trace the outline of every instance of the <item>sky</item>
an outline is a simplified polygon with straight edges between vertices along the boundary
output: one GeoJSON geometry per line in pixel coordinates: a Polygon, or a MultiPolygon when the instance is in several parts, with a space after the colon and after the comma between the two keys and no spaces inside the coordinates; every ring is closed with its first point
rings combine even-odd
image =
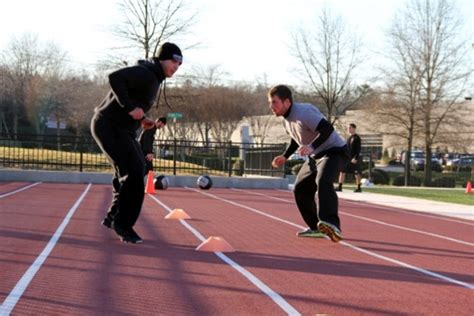
{"type": "MultiPolygon", "coordinates": [[[[191,7],[198,12],[198,19],[187,38],[189,42],[200,42],[200,47],[183,51],[185,61],[182,67],[184,72],[190,72],[194,66],[205,68],[211,65],[219,65],[220,69],[228,73],[227,79],[251,83],[265,78],[269,84],[283,83],[292,84],[300,84],[301,75],[294,71],[299,64],[291,52],[291,34],[301,26],[313,25],[324,3],[328,3],[333,13],[340,15],[351,30],[360,35],[364,43],[365,53],[370,55],[383,48],[384,32],[389,26],[395,11],[401,8],[405,0],[243,0],[236,1],[219,0],[191,0],[191,7]]],[[[70,63],[77,68],[92,69],[97,62],[114,52],[116,47],[121,46],[121,42],[110,33],[120,19],[118,8],[118,0],[0,0],[0,50],[5,49],[13,36],[18,37],[27,32],[37,34],[41,42],[52,41],[59,45],[61,49],[67,52],[70,63]]],[[[472,40],[470,46],[474,43],[474,0],[457,0],[459,12],[468,26],[467,30],[472,40]]],[[[375,69],[369,65],[362,70],[366,74],[375,69]]],[[[130,60],[138,59],[142,56],[130,56],[130,60]]],[[[369,57],[373,62],[377,57],[369,57]]]]}

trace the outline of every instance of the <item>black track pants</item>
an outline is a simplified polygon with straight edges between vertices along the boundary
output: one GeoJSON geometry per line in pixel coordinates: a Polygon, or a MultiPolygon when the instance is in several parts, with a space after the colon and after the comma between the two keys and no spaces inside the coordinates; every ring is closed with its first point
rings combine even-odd
{"type": "Polygon", "coordinates": [[[144,198],[144,183],[143,178],[145,166],[144,157],[139,144],[131,132],[117,127],[108,119],[95,115],[92,120],[91,125],[92,134],[97,143],[109,160],[115,171],[113,182],[113,192],[112,203],[107,215],[114,219],[114,225],[121,228],[126,229],[134,226],[139,216],[144,198]]]}
{"type": "Polygon", "coordinates": [[[335,152],[329,153],[318,159],[310,158],[304,163],[297,176],[295,181],[294,194],[297,206],[305,222],[311,229],[316,230],[318,221],[320,220],[328,222],[341,229],[338,213],[338,198],[334,188],[334,181],[347,162],[347,157],[342,153],[335,152]],[[317,192],[317,199],[315,202],[315,196],[317,192]]]}

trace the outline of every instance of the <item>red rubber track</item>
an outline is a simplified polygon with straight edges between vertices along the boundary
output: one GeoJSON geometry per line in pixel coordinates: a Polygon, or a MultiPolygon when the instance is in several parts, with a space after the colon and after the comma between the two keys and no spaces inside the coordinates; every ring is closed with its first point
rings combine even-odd
{"type": "MultiPolygon", "coordinates": [[[[466,243],[474,243],[474,226],[472,222],[451,221],[443,217],[429,216],[368,204],[340,200],[340,212],[345,242],[337,244],[325,239],[299,238],[294,234],[304,225],[293,201],[292,193],[275,190],[235,190],[214,188],[208,191],[180,188],[171,188],[153,195],[170,208],[183,208],[193,219],[185,221],[206,237],[221,236],[235,248],[237,252],[225,254],[281,296],[295,309],[304,315],[325,314],[470,314],[474,306],[473,290],[362,252],[350,247],[346,243],[389,258],[468,284],[474,284],[473,246],[466,243]],[[464,243],[443,239],[426,233],[448,237],[464,243]]],[[[167,211],[153,199],[147,196],[136,229],[146,242],[140,245],[122,244],[112,231],[100,225],[111,198],[110,186],[93,185],[77,209],[58,242],[13,309],[12,314],[166,314],[220,315],[225,314],[285,314],[284,310],[238,272],[212,253],[194,251],[200,241],[177,220],[164,220],[167,211]]],[[[85,190],[86,185],[42,184],[0,199],[0,298],[2,303],[15,285],[46,245],[69,210],[85,190]]],[[[0,195],[25,186],[30,183],[0,183],[0,195]]]]}

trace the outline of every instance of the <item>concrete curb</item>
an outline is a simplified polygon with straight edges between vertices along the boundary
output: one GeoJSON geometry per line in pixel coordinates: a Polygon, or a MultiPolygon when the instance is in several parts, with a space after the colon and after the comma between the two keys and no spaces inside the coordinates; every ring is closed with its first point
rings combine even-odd
{"type": "MultiPolygon", "coordinates": [[[[110,184],[112,180],[112,174],[108,173],[75,172],[55,171],[20,170],[8,169],[0,170],[0,181],[38,182],[69,183],[83,183],[106,184],[110,184]]],[[[211,176],[214,188],[248,188],[271,189],[288,189],[289,180],[285,178],[277,178],[265,177],[251,178],[211,176]]],[[[187,186],[192,187],[196,187],[196,183],[199,176],[177,176],[167,175],[170,187],[182,187],[187,186]]]]}

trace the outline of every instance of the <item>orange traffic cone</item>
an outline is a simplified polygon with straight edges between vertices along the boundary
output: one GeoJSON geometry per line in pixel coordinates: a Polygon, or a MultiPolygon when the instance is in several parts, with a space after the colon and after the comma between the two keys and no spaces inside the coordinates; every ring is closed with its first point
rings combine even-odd
{"type": "Polygon", "coordinates": [[[145,189],[145,193],[151,193],[153,194],[157,192],[155,192],[154,181],[154,176],[153,171],[150,170],[148,173],[146,185],[145,189]]]}
{"type": "Polygon", "coordinates": [[[214,252],[235,252],[235,249],[226,241],[221,237],[217,237],[211,236],[206,240],[201,243],[196,249],[197,251],[214,252]]]}
{"type": "Polygon", "coordinates": [[[472,193],[472,186],[471,181],[467,181],[466,189],[465,193],[472,193]]]}
{"type": "Polygon", "coordinates": [[[180,209],[174,209],[174,210],[169,213],[169,214],[165,216],[165,219],[183,219],[183,220],[187,219],[191,219],[191,218],[184,210],[180,209]]]}

